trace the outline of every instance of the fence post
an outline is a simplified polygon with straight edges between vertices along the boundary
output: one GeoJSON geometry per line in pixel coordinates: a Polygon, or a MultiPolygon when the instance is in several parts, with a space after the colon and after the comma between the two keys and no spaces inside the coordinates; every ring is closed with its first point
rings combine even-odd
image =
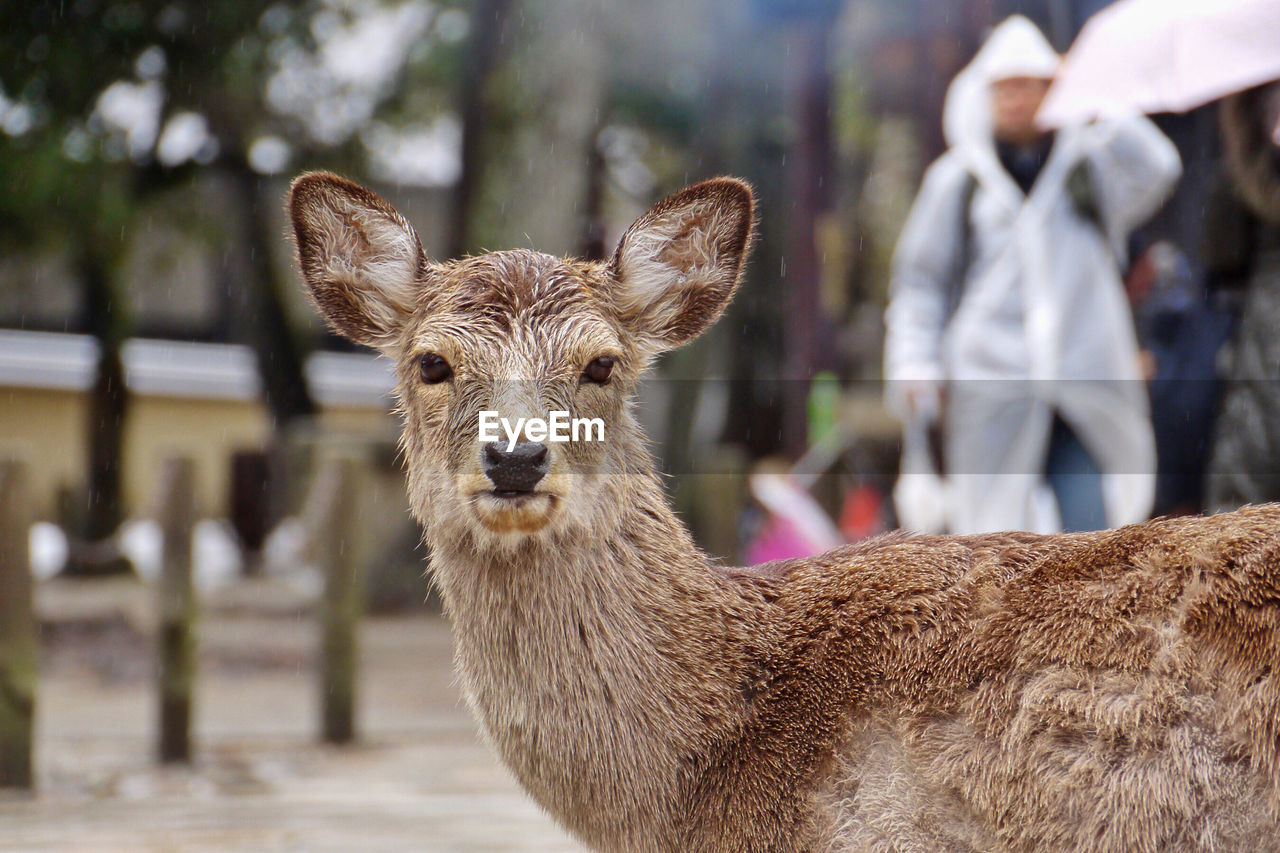
{"type": "Polygon", "coordinates": [[[0,787],[31,789],[34,785],[32,742],[38,659],[38,640],[33,605],[33,583],[29,560],[29,540],[30,512],[25,489],[26,465],[14,459],[2,459],[0,463],[0,787]]]}
{"type": "Polygon", "coordinates": [[[195,674],[195,627],[197,607],[192,580],[192,531],[195,519],[194,494],[194,466],[191,458],[174,456],[165,459],[162,466],[157,509],[163,539],[162,564],[157,590],[158,628],[158,656],[157,681],[159,704],[158,757],[164,763],[191,761],[190,737],[192,697],[195,674]]]}
{"type": "Polygon", "coordinates": [[[351,446],[330,445],[321,449],[322,460],[307,508],[317,559],[326,580],[320,607],[321,641],[319,678],[323,742],[335,744],[350,743],[355,737],[355,714],[358,677],[358,628],[364,609],[364,561],[367,551],[361,516],[367,494],[369,454],[351,446]]]}

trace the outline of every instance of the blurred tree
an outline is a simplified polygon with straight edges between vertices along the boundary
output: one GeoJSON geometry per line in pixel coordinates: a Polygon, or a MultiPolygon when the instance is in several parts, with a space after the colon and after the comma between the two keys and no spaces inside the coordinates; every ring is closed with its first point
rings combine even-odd
{"type": "MultiPolygon", "coordinates": [[[[754,4],[731,0],[713,0],[692,6],[671,0],[659,0],[663,8],[628,14],[617,8],[606,14],[610,70],[604,117],[611,139],[623,128],[644,136],[653,187],[639,187],[623,146],[614,145],[609,160],[613,193],[671,191],[692,180],[723,174],[743,176],[755,186],[760,203],[759,237],[747,271],[748,284],[741,289],[724,320],[692,347],[668,357],[660,369],[670,378],[686,380],[720,374],[728,384],[727,409],[719,440],[744,446],[753,460],[781,450],[787,387],[791,378],[790,350],[795,344],[784,325],[796,288],[805,284],[793,275],[794,232],[789,227],[794,215],[787,184],[798,136],[792,95],[785,84],[789,57],[788,28],[754,4]]],[[[674,382],[664,455],[675,471],[693,471],[701,452],[687,413],[699,410],[703,382],[674,382]]]]}
{"type": "Polygon", "coordinates": [[[473,30],[485,26],[494,51],[483,92],[483,135],[474,146],[464,145],[464,176],[455,191],[466,186],[466,156],[476,165],[467,216],[466,251],[522,245],[553,253],[576,253],[580,247],[588,193],[590,153],[602,119],[602,97],[608,71],[599,20],[607,15],[599,0],[562,0],[556,3],[512,3],[498,23],[481,4],[472,7],[473,30]]]}
{"type": "MultiPolygon", "coordinates": [[[[38,234],[51,243],[97,247],[79,268],[100,264],[103,276],[82,276],[92,287],[118,287],[121,236],[139,230],[138,213],[160,192],[214,201],[206,219],[219,221],[210,238],[238,336],[257,350],[265,394],[279,428],[315,410],[301,377],[303,352],[272,256],[281,254],[271,209],[279,203],[262,179],[291,168],[326,166],[372,181],[393,195],[406,186],[453,187],[452,212],[443,228],[442,255],[526,243],[548,251],[607,256],[622,229],[658,195],[716,173],[740,174],[752,181],[761,195],[761,237],[742,293],[717,331],[661,368],[667,377],[705,376],[709,365],[731,380],[723,439],[746,445],[754,458],[779,450],[786,410],[792,435],[802,435],[803,395],[783,394],[787,379],[800,387],[817,360],[831,354],[811,322],[821,270],[814,260],[814,222],[832,203],[826,56],[831,17],[848,0],[651,0],[561,0],[553,4],[491,0],[310,0],[298,2],[202,4],[189,0],[37,0],[0,6],[0,204],[6,235],[38,234]]],[[[677,470],[696,452],[687,413],[698,408],[695,383],[688,383],[668,425],[677,470]]],[[[111,324],[78,324],[98,330],[107,352],[127,331],[117,297],[84,301],[111,308],[111,324]]],[[[104,404],[99,421],[119,421],[104,404]]]]}
{"type": "Polygon", "coordinates": [[[479,248],[473,241],[473,208],[483,163],[486,120],[494,94],[491,90],[495,67],[499,61],[504,29],[512,0],[473,0],[470,15],[470,38],[461,77],[458,98],[461,117],[461,172],[453,193],[453,205],[446,247],[447,257],[457,257],[479,248]]]}
{"type": "Polygon", "coordinates": [[[133,208],[131,177],[122,149],[110,146],[101,157],[93,155],[90,118],[103,79],[111,80],[120,63],[109,62],[114,52],[136,47],[134,27],[126,15],[101,16],[91,27],[78,16],[63,30],[54,4],[35,3],[6,6],[0,14],[0,83],[25,120],[3,139],[6,149],[0,160],[0,219],[10,250],[65,243],[82,288],[82,316],[75,326],[97,337],[99,348],[97,367],[89,393],[86,483],[77,514],[76,546],[72,550],[69,571],[81,573],[116,571],[125,565],[117,553],[83,543],[99,543],[114,532],[122,517],[120,482],[122,441],[127,405],[121,349],[128,327],[115,275],[133,208]]]}
{"type": "MultiPolygon", "coordinates": [[[[277,430],[316,412],[303,372],[303,342],[287,314],[271,246],[279,239],[267,211],[280,201],[262,197],[262,175],[282,170],[294,158],[359,172],[371,151],[358,134],[382,103],[395,103],[417,40],[448,8],[419,0],[400,2],[198,3],[181,0],[40,0],[0,6],[0,232],[13,251],[44,245],[71,254],[83,291],[82,316],[72,327],[96,336],[101,354],[90,397],[86,514],[76,533],[90,542],[105,540],[121,521],[120,468],[127,400],[120,350],[130,328],[118,279],[122,255],[147,201],[163,191],[191,187],[194,177],[217,182],[232,209],[219,213],[228,225],[213,237],[243,339],[255,350],[265,396],[277,430]]],[[[72,570],[95,571],[92,556],[103,549],[90,549],[72,570]]],[[[103,559],[102,568],[118,566],[118,560],[103,559]]]]}
{"type": "Polygon", "coordinates": [[[820,370],[842,367],[835,355],[833,322],[821,308],[822,261],[818,247],[818,225],[829,214],[835,189],[830,179],[834,175],[831,126],[832,103],[831,36],[839,4],[829,0],[787,0],[788,39],[786,85],[797,134],[787,169],[788,196],[792,201],[789,225],[792,232],[788,261],[789,299],[786,323],[788,361],[782,444],[791,455],[800,456],[808,446],[807,403],[811,377],[820,370]]]}

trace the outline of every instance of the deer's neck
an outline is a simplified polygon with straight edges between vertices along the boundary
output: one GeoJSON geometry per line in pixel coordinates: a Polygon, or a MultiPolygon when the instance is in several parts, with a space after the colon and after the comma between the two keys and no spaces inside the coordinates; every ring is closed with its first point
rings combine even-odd
{"type": "Polygon", "coordinates": [[[744,680],[749,678],[764,617],[763,607],[708,563],[666,504],[657,480],[646,477],[626,484],[621,522],[601,535],[538,543],[509,553],[480,553],[459,542],[442,545],[432,557],[447,609],[455,624],[457,658],[465,692],[495,748],[540,803],[589,842],[640,850],[674,846],[673,818],[689,767],[739,719],[744,680]],[[618,839],[620,827],[633,837],[618,839]]]}

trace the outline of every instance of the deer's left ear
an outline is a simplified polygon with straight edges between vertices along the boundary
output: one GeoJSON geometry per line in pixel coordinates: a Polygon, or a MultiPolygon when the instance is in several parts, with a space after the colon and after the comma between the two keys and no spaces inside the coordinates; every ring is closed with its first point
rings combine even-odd
{"type": "Polygon", "coordinates": [[[736,290],[752,236],[755,199],[748,184],[732,178],[719,178],[699,183],[662,200],[630,226],[623,236],[610,265],[613,303],[621,319],[652,354],[673,348],[696,337],[719,318],[736,290]]]}

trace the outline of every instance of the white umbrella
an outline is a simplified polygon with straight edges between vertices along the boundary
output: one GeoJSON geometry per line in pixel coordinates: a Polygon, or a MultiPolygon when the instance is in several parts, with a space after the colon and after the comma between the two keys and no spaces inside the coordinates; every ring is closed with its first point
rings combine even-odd
{"type": "Polygon", "coordinates": [[[1036,119],[1047,129],[1124,113],[1183,112],[1222,97],[1280,78],[1280,0],[1120,0],[1089,18],[1067,55],[1036,119]]]}

